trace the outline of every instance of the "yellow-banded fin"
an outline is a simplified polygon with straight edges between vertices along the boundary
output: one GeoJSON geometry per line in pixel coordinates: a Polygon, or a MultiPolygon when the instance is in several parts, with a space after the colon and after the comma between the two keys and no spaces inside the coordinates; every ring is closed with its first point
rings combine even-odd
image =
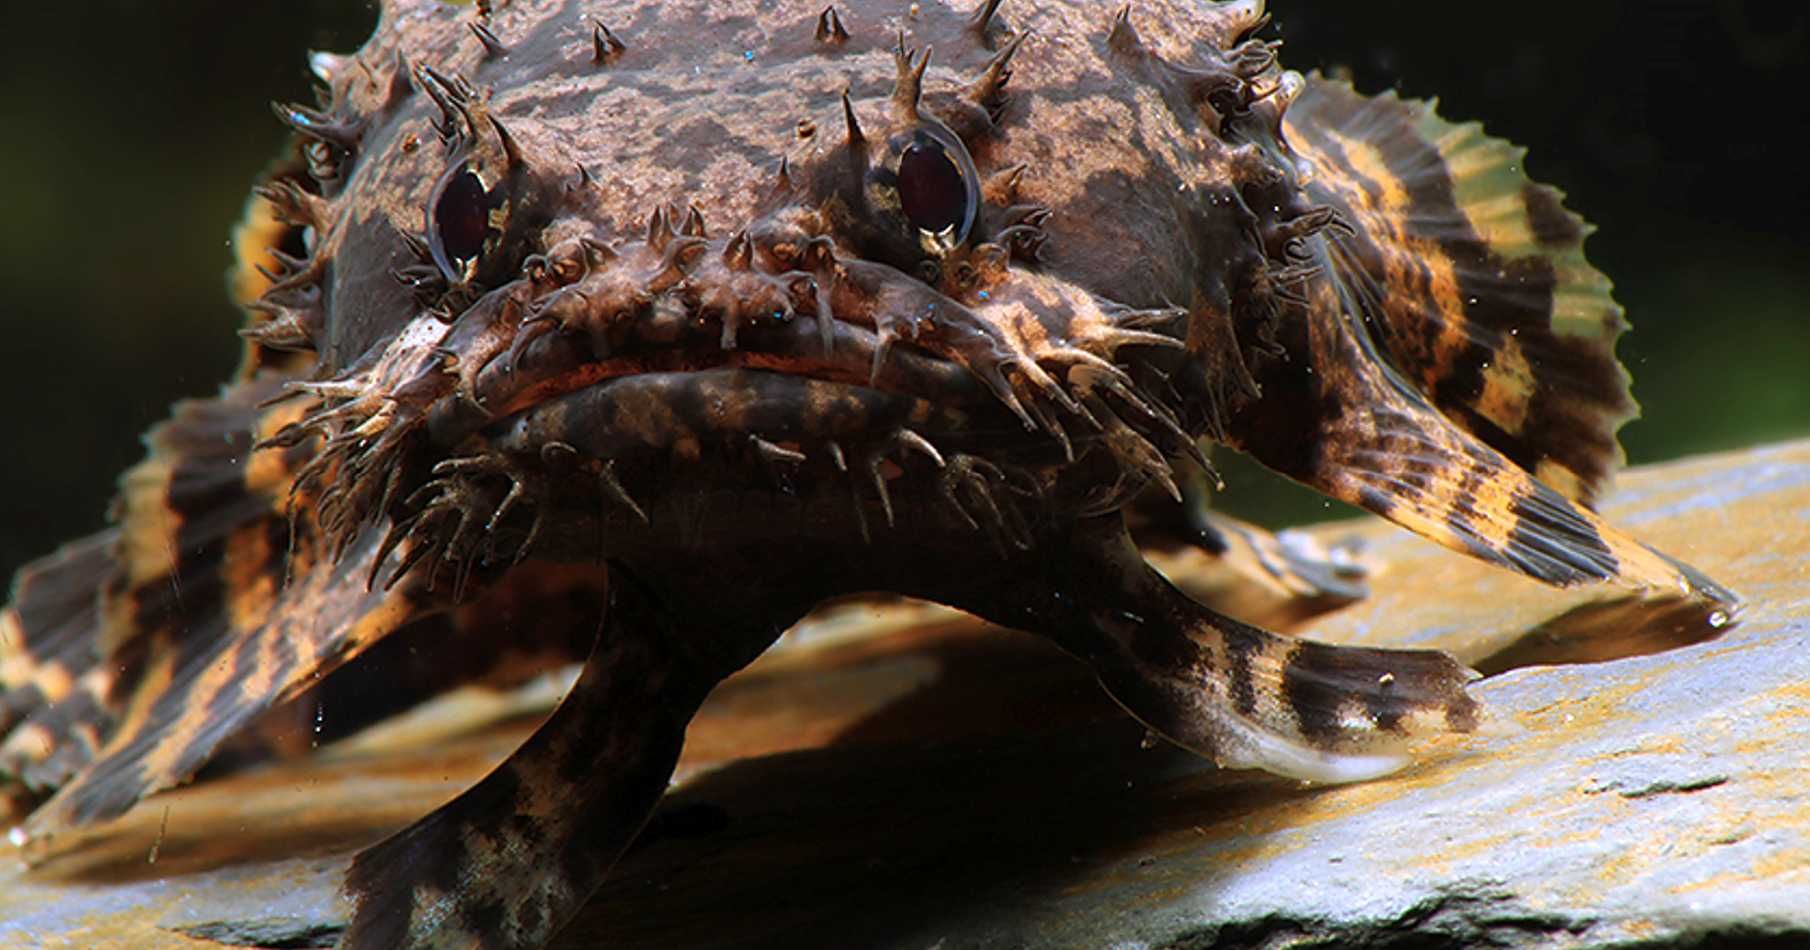
{"type": "Polygon", "coordinates": [[[1564,206],[1558,190],[1530,181],[1521,171],[1523,150],[1483,134],[1479,124],[1451,124],[1437,117],[1431,104],[1385,95],[1364,97],[1343,83],[1315,77],[1286,113],[1288,142],[1313,166],[1304,186],[1312,200],[1335,208],[1348,228],[1327,231],[1320,264],[1337,280],[1377,347],[1402,378],[1456,424],[1573,501],[1590,505],[1624,458],[1615,431],[1636,414],[1627,375],[1614,356],[1615,341],[1626,326],[1607,279],[1585,261],[1581,245],[1590,228],[1564,206]]]}
{"type": "Polygon", "coordinates": [[[1615,530],[1587,508],[1539,480],[1444,415],[1382,359],[1370,337],[1356,327],[1364,311],[1353,303],[1342,280],[1322,275],[1307,287],[1307,304],[1299,319],[1285,320],[1278,338],[1289,358],[1273,360],[1259,371],[1262,396],[1232,419],[1229,442],[1265,464],[1325,494],[1366,509],[1445,546],[1559,587],[1604,581],[1639,590],[1734,604],[1736,596],[1691,568],[1615,530]]]}
{"type": "Polygon", "coordinates": [[[118,696],[118,724],[93,762],[33,815],[25,828],[33,838],[117,815],[146,795],[185,781],[207,762],[221,743],[266,711],[425,612],[402,584],[390,591],[367,592],[364,587],[376,541],[368,538],[339,562],[316,565],[297,575],[250,627],[221,609],[183,618],[183,623],[160,625],[130,644],[122,660],[129,673],[118,696]]]}
{"type": "Polygon", "coordinates": [[[32,817],[27,830],[34,835],[118,814],[144,795],[189,778],[225,736],[311,678],[418,613],[405,591],[363,595],[367,564],[354,557],[330,566],[316,560],[305,528],[292,551],[290,519],[284,509],[302,450],[254,452],[250,448],[291,410],[261,406],[281,389],[282,377],[266,373],[228,389],[215,399],[184,402],[149,436],[150,455],[127,474],[117,506],[116,568],[107,572],[84,647],[103,675],[35,714],[68,735],[92,738],[92,762],[63,762],[62,773],[39,776],[67,783],[32,817]]]}
{"type": "Polygon", "coordinates": [[[0,784],[17,781],[36,795],[53,788],[90,760],[109,721],[100,705],[107,679],[97,651],[101,591],[116,570],[112,555],[116,534],[108,530],[73,543],[21,569],[13,585],[11,605],[0,613],[0,784]]]}
{"type": "Polygon", "coordinates": [[[208,764],[209,770],[298,755],[365,729],[444,693],[473,684],[501,690],[515,689],[534,677],[584,660],[607,604],[607,568],[601,564],[571,565],[527,561],[478,591],[475,598],[445,612],[424,616],[407,624],[323,677],[304,680],[305,690],[271,710],[220,747],[208,764]]]}

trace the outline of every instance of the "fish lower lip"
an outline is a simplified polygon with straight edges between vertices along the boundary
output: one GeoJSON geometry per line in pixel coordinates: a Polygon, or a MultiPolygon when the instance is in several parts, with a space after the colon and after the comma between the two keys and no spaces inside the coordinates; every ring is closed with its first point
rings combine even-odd
{"type": "Polygon", "coordinates": [[[543,401],[487,428],[489,447],[510,454],[538,454],[551,444],[569,448],[582,457],[601,460],[629,459],[654,455],[695,459],[713,447],[745,445],[755,438],[766,443],[817,446],[841,442],[858,443],[909,426],[935,436],[966,430],[969,416],[958,408],[940,407],[918,397],[856,384],[746,367],[721,367],[712,369],[644,373],[607,380],[543,401]]]}
{"type": "MultiPolygon", "coordinates": [[[[891,347],[881,365],[874,364],[879,340],[870,328],[835,320],[830,344],[826,349],[815,318],[802,316],[783,322],[744,330],[734,350],[699,341],[679,340],[669,346],[646,348],[604,360],[595,359],[585,342],[550,334],[523,351],[515,361],[495,357],[475,375],[475,400],[450,400],[434,411],[433,442],[450,448],[476,429],[495,430],[501,420],[511,419],[573,394],[600,387],[620,398],[642,390],[621,383],[642,376],[674,377],[725,371],[760,372],[814,382],[839,384],[846,392],[867,391],[940,405],[972,407],[991,403],[991,394],[966,368],[902,344],[891,347]]],[[[770,421],[775,432],[785,432],[791,423],[776,414],[770,421]]],[[[820,398],[830,398],[830,390],[804,387],[820,398]]],[[[661,407],[643,404],[643,409],[657,417],[661,407]]]]}

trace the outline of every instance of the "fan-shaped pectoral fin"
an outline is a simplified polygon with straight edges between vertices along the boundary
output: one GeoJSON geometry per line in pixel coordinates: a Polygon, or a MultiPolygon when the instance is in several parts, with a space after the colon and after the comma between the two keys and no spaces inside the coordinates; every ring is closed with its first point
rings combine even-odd
{"type": "Polygon", "coordinates": [[[1402,380],[1357,328],[1357,319],[1324,284],[1317,287],[1314,305],[1284,344],[1291,357],[1274,361],[1260,373],[1263,396],[1242,410],[1229,428],[1228,441],[1262,463],[1322,493],[1373,512],[1446,547],[1560,587],[1605,582],[1640,592],[1734,605],[1738,597],[1688,565],[1644,545],[1520,467],[1446,417],[1402,380]]]}

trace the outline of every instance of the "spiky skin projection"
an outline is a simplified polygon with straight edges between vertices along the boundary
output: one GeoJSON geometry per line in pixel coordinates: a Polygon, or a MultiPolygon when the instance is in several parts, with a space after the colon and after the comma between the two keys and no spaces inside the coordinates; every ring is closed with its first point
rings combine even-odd
{"type": "MultiPolygon", "coordinates": [[[[261,713],[358,675],[385,677],[384,704],[345,688],[331,700],[357,723],[462,680],[509,680],[563,659],[589,657],[577,686],[533,738],[474,789],[356,859],[346,946],[535,946],[550,937],[608,871],[666,787],[688,718],[712,688],[823,598],[876,589],[926,597],[1054,638],[1146,725],[1219,763],[1326,781],[1368,779],[1401,766],[1409,739],[1475,724],[1465,670],[1444,654],[1342,647],[1277,637],[1190,601],[1147,566],[1126,531],[1127,506],[1161,506],[1201,481],[1202,440],[1238,448],[1291,477],[1467,553],[1560,586],[1599,581],[1731,604],[1731,593],[1602,523],[1588,506],[1620,458],[1614,430],[1634,409],[1613,350],[1622,315],[1581,253],[1583,223],[1515,170],[1520,153],[1420,106],[1281,70],[1258,2],[1145,1],[1116,13],[1083,1],[889,4],[517,2],[473,9],[397,0],[356,55],[314,54],[324,105],[276,107],[298,148],[258,189],[238,238],[248,343],[243,369],[218,398],[181,405],[124,483],[116,527],[26,569],[0,622],[0,770],[42,801],[25,827],[40,848],[57,829],[107,819],[229,750],[257,749],[261,713]],[[447,658],[426,671],[407,664],[417,650],[447,658]]],[[[1334,591],[1337,579],[1306,562],[1275,566],[1307,594],[1334,591]]]]}

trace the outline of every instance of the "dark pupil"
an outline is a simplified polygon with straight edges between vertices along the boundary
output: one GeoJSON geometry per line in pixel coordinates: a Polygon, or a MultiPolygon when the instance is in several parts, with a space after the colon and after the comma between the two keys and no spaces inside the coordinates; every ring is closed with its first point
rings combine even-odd
{"type": "Polygon", "coordinates": [[[482,250],[489,226],[488,215],[490,202],[480,179],[469,170],[464,170],[448,182],[435,205],[434,217],[437,236],[447,257],[459,261],[468,261],[478,256],[482,250]]]}
{"type": "Polygon", "coordinates": [[[962,225],[966,208],[966,188],[960,171],[940,146],[914,144],[906,149],[900,161],[898,176],[898,189],[903,210],[912,223],[923,230],[936,233],[962,225]]]}

